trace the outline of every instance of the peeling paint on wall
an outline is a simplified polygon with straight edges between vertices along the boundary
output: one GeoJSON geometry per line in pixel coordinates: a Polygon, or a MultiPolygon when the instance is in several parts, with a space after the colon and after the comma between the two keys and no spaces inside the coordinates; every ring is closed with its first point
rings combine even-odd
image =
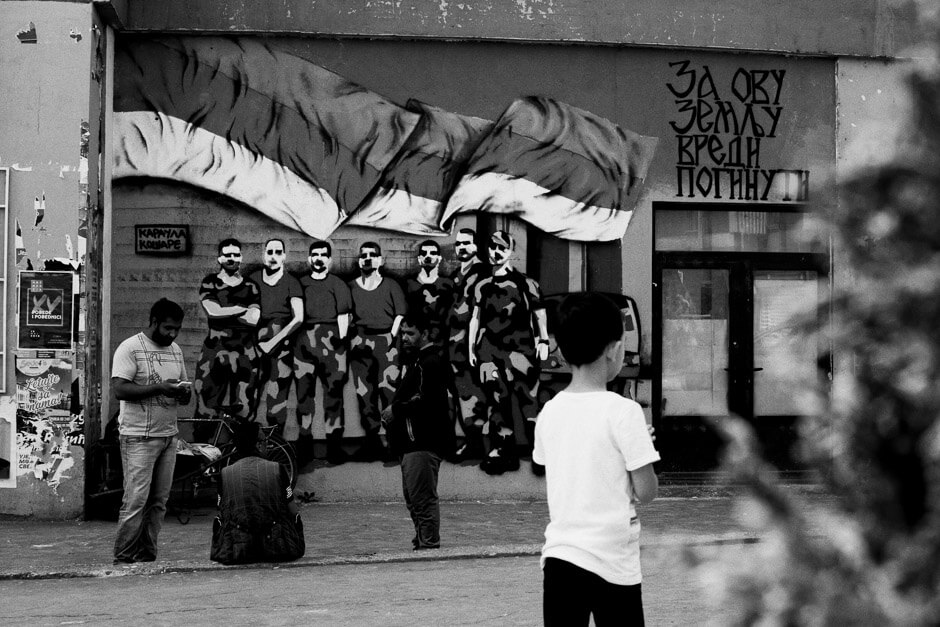
{"type": "Polygon", "coordinates": [[[76,42],[80,42],[82,39],[82,35],[77,31],[73,28],[74,29],[70,29],[70,32],[69,36],[76,42]]]}
{"type": "Polygon", "coordinates": [[[34,204],[34,208],[35,218],[34,227],[38,227],[42,221],[44,217],[45,211],[45,191],[43,190],[41,198],[39,196],[35,197],[34,204]]]}
{"type": "Polygon", "coordinates": [[[35,24],[30,21],[27,27],[17,32],[16,36],[20,43],[29,44],[35,44],[38,42],[38,38],[35,24]]]}

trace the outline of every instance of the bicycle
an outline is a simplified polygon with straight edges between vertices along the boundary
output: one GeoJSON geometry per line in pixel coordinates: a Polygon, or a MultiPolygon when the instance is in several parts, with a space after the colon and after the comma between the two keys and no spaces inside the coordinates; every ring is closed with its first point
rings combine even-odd
{"type": "MultiPolygon", "coordinates": [[[[181,492],[194,501],[204,487],[210,486],[216,491],[220,481],[221,469],[235,461],[234,426],[241,420],[224,412],[213,418],[179,418],[178,423],[215,424],[215,428],[207,443],[190,442],[178,447],[178,454],[204,460],[195,468],[175,477],[170,492],[181,492]]],[[[258,445],[258,450],[262,458],[281,464],[287,471],[292,487],[296,485],[298,466],[293,447],[276,432],[276,425],[262,425],[260,429],[261,435],[258,445]]],[[[123,487],[101,490],[88,494],[89,499],[96,499],[123,493],[123,487]]],[[[191,518],[189,508],[184,506],[175,513],[180,524],[187,524],[191,518]]]]}

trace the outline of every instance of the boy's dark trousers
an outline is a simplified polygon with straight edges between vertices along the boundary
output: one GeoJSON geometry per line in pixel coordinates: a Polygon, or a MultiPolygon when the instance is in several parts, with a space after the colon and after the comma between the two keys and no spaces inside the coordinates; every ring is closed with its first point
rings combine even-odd
{"type": "Polygon", "coordinates": [[[556,627],[588,626],[591,613],[597,627],[612,625],[635,627],[644,625],[641,591],[641,584],[623,586],[610,583],[593,573],[560,559],[546,558],[543,574],[543,618],[545,627],[556,627]]]}
{"type": "Polygon", "coordinates": [[[441,456],[429,451],[416,451],[403,454],[401,460],[402,483],[405,502],[414,524],[416,533],[413,543],[415,550],[440,548],[440,516],[437,486],[441,456]]]}

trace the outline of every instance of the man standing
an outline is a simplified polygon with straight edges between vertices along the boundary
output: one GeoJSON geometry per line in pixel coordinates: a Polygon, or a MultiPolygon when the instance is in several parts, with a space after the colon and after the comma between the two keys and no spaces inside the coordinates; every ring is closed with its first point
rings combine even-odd
{"type": "Polygon", "coordinates": [[[457,461],[483,458],[482,430],[487,420],[485,396],[479,382],[478,374],[469,362],[468,328],[471,317],[471,296],[477,282],[489,274],[489,267],[477,257],[476,233],[472,229],[464,228],[458,231],[455,242],[455,253],[460,266],[451,278],[453,282],[453,295],[448,317],[449,340],[448,345],[449,359],[453,375],[453,387],[458,409],[458,418],[461,422],[465,436],[463,444],[457,449],[456,456],[457,461]]]}
{"type": "Polygon", "coordinates": [[[374,242],[365,242],[360,246],[359,259],[360,276],[349,283],[354,309],[355,334],[350,341],[349,368],[357,393],[362,424],[365,431],[365,444],[356,456],[361,461],[378,461],[388,457],[380,437],[380,402],[383,408],[390,404],[398,375],[396,338],[406,307],[405,295],[395,279],[384,277],[378,272],[383,263],[380,245],[374,242]]]}
{"type": "Polygon", "coordinates": [[[259,355],[255,337],[255,329],[260,318],[260,295],[258,286],[254,282],[245,280],[239,271],[242,258],[240,241],[230,238],[220,242],[218,246],[220,271],[206,276],[202,281],[199,292],[201,304],[208,317],[209,332],[203,344],[196,371],[197,375],[194,387],[197,398],[197,414],[210,416],[220,412],[243,418],[252,416],[256,408],[257,395],[256,391],[258,359],[259,355]]]}
{"type": "Polygon", "coordinates": [[[120,447],[124,476],[124,491],[114,548],[114,564],[152,561],[156,559],[158,539],[172,483],[176,457],[177,409],[180,403],[187,404],[192,396],[181,349],[174,341],[181,327],[184,313],[178,304],[164,298],[156,302],[150,309],[148,329],[123,341],[114,353],[111,384],[119,404],[119,423],[120,447]]]}
{"type": "Polygon", "coordinates": [[[344,429],[343,406],[343,392],[347,370],[346,342],[352,310],[352,300],[349,288],[344,281],[331,274],[332,248],[327,241],[314,241],[309,248],[308,262],[311,272],[300,279],[304,303],[303,327],[295,347],[294,364],[297,387],[298,414],[301,419],[301,438],[312,438],[311,431],[315,407],[315,392],[317,379],[322,383],[324,416],[327,446],[327,462],[336,465],[344,463],[347,457],[342,445],[344,429]]]}
{"type": "Polygon", "coordinates": [[[429,339],[430,323],[420,312],[409,312],[401,326],[402,358],[402,374],[392,402],[382,413],[382,422],[386,425],[389,447],[400,459],[404,499],[415,528],[414,550],[435,549],[440,547],[440,517],[437,487],[440,462],[452,451],[454,435],[448,415],[448,371],[441,356],[439,347],[429,339]]]}
{"type": "Polygon", "coordinates": [[[285,271],[286,246],[282,239],[272,238],[265,242],[263,257],[263,267],[250,275],[249,279],[256,284],[260,292],[260,316],[257,333],[261,364],[259,377],[262,393],[266,402],[267,424],[278,424],[278,429],[282,434],[286,423],[288,398],[293,378],[293,334],[303,321],[303,298],[300,283],[295,277],[285,271]]]}
{"type": "Polygon", "coordinates": [[[547,319],[538,283],[512,267],[511,258],[515,248],[515,239],[506,231],[495,231],[489,245],[489,258],[493,268],[492,275],[481,280],[475,285],[469,333],[469,357],[471,365],[478,365],[481,384],[489,400],[490,420],[484,431],[488,433],[491,450],[481,464],[481,469],[492,475],[519,468],[514,429],[516,406],[529,432],[533,432],[538,410],[537,398],[541,360],[547,358],[548,346],[547,319]],[[534,326],[538,327],[538,336],[534,331],[534,326]]]}
{"type": "Polygon", "coordinates": [[[430,326],[430,339],[434,343],[442,347],[447,337],[446,326],[448,313],[453,294],[453,281],[449,278],[440,276],[439,267],[442,258],[439,244],[431,239],[419,243],[417,258],[419,265],[418,273],[407,281],[406,288],[407,307],[409,312],[419,312],[428,319],[430,326]]]}

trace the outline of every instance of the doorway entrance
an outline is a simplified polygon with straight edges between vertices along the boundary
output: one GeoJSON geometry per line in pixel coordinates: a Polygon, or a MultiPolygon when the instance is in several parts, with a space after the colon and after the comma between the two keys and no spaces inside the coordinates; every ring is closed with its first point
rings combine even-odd
{"type": "MultiPolygon", "coordinates": [[[[807,252],[752,250],[656,250],[653,271],[653,355],[652,408],[663,471],[708,471],[716,468],[722,443],[705,418],[725,419],[733,414],[744,418],[754,427],[766,457],[781,470],[799,470],[799,460],[793,455],[797,420],[812,410],[799,392],[816,388],[820,374],[826,375],[828,350],[806,339],[800,330],[800,322],[817,321],[819,303],[824,302],[828,288],[827,255],[807,252]]],[[[668,245],[668,237],[657,240],[668,245]]],[[[713,225],[718,212],[710,216],[713,225]]],[[[761,248],[754,245],[737,248],[761,248]]]]}

